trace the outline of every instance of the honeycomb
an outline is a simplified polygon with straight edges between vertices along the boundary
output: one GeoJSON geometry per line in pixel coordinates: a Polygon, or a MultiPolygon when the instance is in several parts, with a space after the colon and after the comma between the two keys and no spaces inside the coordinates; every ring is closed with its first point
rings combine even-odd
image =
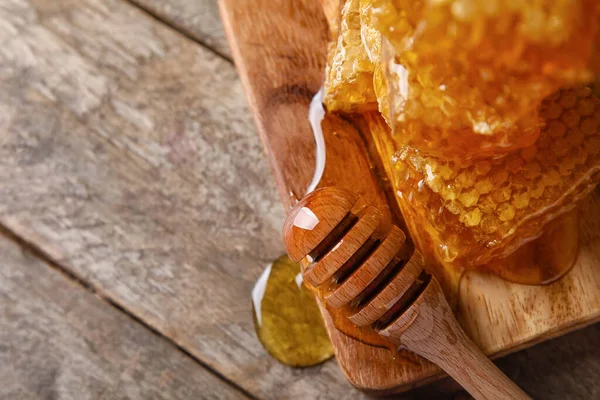
{"type": "Polygon", "coordinates": [[[372,75],[374,93],[376,97],[378,105],[378,109],[389,124],[391,122],[387,118],[389,115],[388,90],[388,83],[384,77],[381,63],[382,47],[382,37],[380,32],[375,28],[371,14],[371,9],[375,0],[360,0],[361,38],[369,58],[373,64],[373,77],[372,75]]]}
{"type": "Polygon", "coordinates": [[[360,0],[359,7],[361,30],[361,38],[368,57],[374,65],[378,65],[381,60],[381,35],[374,25],[371,14],[371,10],[374,0],[360,0]]]}
{"type": "Polygon", "coordinates": [[[324,94],[324,103],[328,111],[339,111],[348,113],[377,108],[377,100],[373,86],[373,77],[374,65],[369,56],[361,35],[360,0],[347,0],[342,8],[337,40],[331,43],[328,53],[328,60],[325,73],[324,94]]]}
{"type": "Polygon", "coordinates": [[[325,104],[328,111],[357,114],[368,121],[374,115],[372,128],[379,153],[387,158],[386,171],[393,182],[410,234],[421,250],[433,249],[434,257],[444,265],[474,266],[497,262],[523,245],[543,235],[550,222],[567,213],[600,179],[600,1],[592,0],[345,0],[337,19],[336,38],[330,46],[325,79],[325,104]]]}
{"type": "Polygon", "coordinates": [[[399,149],[394,156],[393,163],[395,184],[403,206],[403,212],[411,231],[420,230],[434,243],[438,258],[445,262],[459,262],[464,266],[485,264],[496,258],[508,255],[522,244],[539,235],[545,223],[567,210],[594,187],[600,174],[600,99],[593,95],[591,88],[583,87],[561,90],[544,100],[539,112],[544,124],[538,139],[531,145],[503,157],[477,160],[451,161],[425,155],[413,148],[406,146],[399,149]]]}
{"type": "Polygon", "coordinates": [[[540,133],[542,121],[537,115],[542,100],[560,88],[589,82],[598,70],[600,54],[599,7],[595,0],[535,0],[513,1],[500,7],[497,0],[465,0],[417,2],[406,0],[374,0],[369,8],[369,27],[379,29],[384,37],[383,43],[382,76],[376,79],[375,86],[388,85],[387,91],[379,91],[380,110],[394,131],[394,139],[401,145],[409,145],[428,155],[447,158],[480,158],[507,153],[532,144],[540,133]]]}
{"type": "Polygon", "coordinates": [[[598,43],[598,17],[600,6],[596,0],[436,0],[423,1],[403,0],[374,0],[370,12],[375,26],[392,44],[399,53],[406,54],[406,58],[423,63],[429,63],[452,59],[465,66],[474,65],[485,68],[529,75],[541,75],[567,80],[579,77],[590,81],[590,66],[598,63],[600,56],[594,50],[598,43]]]}

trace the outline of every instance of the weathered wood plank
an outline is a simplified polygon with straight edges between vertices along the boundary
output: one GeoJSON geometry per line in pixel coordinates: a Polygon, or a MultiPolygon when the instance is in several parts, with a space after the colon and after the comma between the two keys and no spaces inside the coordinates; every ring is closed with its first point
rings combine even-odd
{"type": "Polygon", "coordinates": [[[600,383],[598,379],[600,372],[600,323],[589,327],[540,344],[497,361],[498,366],[512,379],[536,399],[554,400],[571,399],[587,400],[600,398],[600,383]]]}
{"type": "Polygon", "coordinates": [[[231,60],[231,53],[225,35],[219,14],[217,0],[127,0],[141,7],[182,32],[192,37],[204,45],[210,48],[221,55],[231,60]]]}
{"type": "Polygon", "coordinates": [[[0,6],[0,222],[102,293],[190,351],[199,359],[259,397],[333,398],[356,397],[334,362],[313,369],[295,370],[282,366],[265,353],[254,335],[251,313],[250,290],[265,264],[283,252],[279,232],[284,216],[233,65],[159,24],[126,2],[114,0],[72,0],[48,1],[4,0],[0,6]]]}
{"type": "Polygon", "coordinates": [[[97,297],[0,233],[0,327],[0,399],[114,399],[119,398],[142,399],[239,399],[247,397],[208,371],[163,338],[156,335],[115,308],[97,297]]]}

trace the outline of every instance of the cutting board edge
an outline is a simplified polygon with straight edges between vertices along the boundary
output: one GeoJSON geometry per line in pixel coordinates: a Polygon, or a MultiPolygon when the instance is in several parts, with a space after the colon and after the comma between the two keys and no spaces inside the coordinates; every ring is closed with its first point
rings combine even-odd
{"type": "MultiPolygon", "coordinates": [[[[289,168],[286,164],[287,155],[280,154],[278,147],[282,145],[280,138],[281,132],[273,132],[274,123],[268,119],[283,119],[277,113],[264,107],[272,106],[272,97],[264,98],[263,86],[268,87],[267,94],[271,95],[271,90],[287,86],[292,90],[284,94],[280,101],[286,104],[301,99],[301,105],[307,106],[306,92],[299,95],[297,89],[316,86],[315,81],[322,82],[323,74],[318,62],[313,61],[323,56],[313,54],[321,52],[322,37],[315,33],[311,33],[310,27],[319,32],[323,30],[324,19],[317,14],[322,12],[317,10],[318,0],[304,0],[294,4],[279,0],[270,1],[254,0],[269,10],[256,13],[257,8],[241,6],[233,0],[218,0],[235,61],[239,69],[243,84],[264,146],[284,205],[289,209],[294,203],[294,193],[301,193],[301,188],[305,187],[311,174],[305,171],[298,176],[294,176],[300,169],[289,168]],[[293,44],[294,40],[305,43],[290,50],[272,49],[278,32],[284,32],[290,35],[284,42],[293,44]],[[286,8],[292,9],[295,19],[303,18],[300,22],[296,20],[282,26],[277,26],[273,21],[287,12],[286,8]],[[290,68],[289,62],[308,59],[306,74],[298,75],[298,68],[290,68]],[[277,65],[281,65],[282,71],[270,71],[266,66],[270,58],[277,59],[277,65]],[[293,80],[285,84],[274,78],[280,78],[290,71],[293,75],[293,80]],[[257,46],[258,40],[251,35],[261,32],[266,35],[261,46],[257,46]],[[252,43],[245,43],[249,38],[253,38],[252,43]],[[306,41],[303,36],[309,36],[306,41]]],[[[344,373],[352,385],[363,391],[374,394],[397,393],[434,381],[444,376],[441,372],[434,372],[421,379],[406,380],[404,384],[397,381],[392,385],[362,385],[359,378],[365,373],[356,370],[355,361],[346,355],[337,358],[344,373]]],[[[574,320],[562,317],[563,323],[559,327],[545,330],[529,337],[521,342],[498,346],[495,356],[503,356],[589,325],[600,320],[599,311],[574,320]]],[[[287,138],[288,142],[295,138],[312,145],[312,134],[305,132],[303,137],[295,132],[284,131],[293,138],[287,138]]],[[[302,113],[301,117],[306,118],[306,108],[294,107],[295,112],[302,113]]],[[[600,310],[600,299],[597,298],[590,308],[600,310]]],[[[313,167],[314,158],[303,165],[313,167]]],[[[357,342],[356,347],[369,347],[357,342]]],[[[338,353],[339,343],[333,343],[338,353]]],[[[389,199],[384,200],[389,207],[389,199]]],[[[587,311],[589,304],[584,304],[587,311]]]]}
{"type": "MultiPolygon", "coordinates": [[[[517,344],[513,347],[497,351],[489,354],[490,358],[497,360],[501,358],[536,345],[585,328],[596,323],[600,322],[600,309],[597,314],[589,319],[584,319],[572,325],[567,325],[555,329],[551,329],[536,336],[517,344]]],[[[424,386],[442,379],[449,378],[447,374],[440,370],[428,375],[417,381],[410,382],[400,385],[385,387],[362,387],[354,381],[355,376],[348,371],[345,365],[340,365],[342,372],[350,384],[358,390],[370,395],[379,396],[384,396],[403,393],[416,388],[424,386]]]]}

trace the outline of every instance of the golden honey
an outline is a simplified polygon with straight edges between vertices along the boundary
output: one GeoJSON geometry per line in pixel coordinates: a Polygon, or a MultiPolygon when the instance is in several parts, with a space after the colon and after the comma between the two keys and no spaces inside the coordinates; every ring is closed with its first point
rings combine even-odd
{"type": "Polygon", "coordinates": [[[493,0],[409,1],[375,0],[371,10],[375,26],[382,32],[388,44],[384,66],[389,87],[392,126],[402,142],[429,154],[436,154],[444,157],[457,156],[463,158],[504,153],[531,143],[539,133],[540,121],[536,112],[543,99],[560,88],[591,81],[598,69],[598,57],[600,53],[595,51],[600,41],[598,7],[596,0],[549,0],[500,3],[493,0]]]}
{"type": "Polygon", "coordinates": [[[594,0],[530,0],[502,2],[495,0],[346,0],[341,13],[338,36],[330,48],[326,75],[324,104],[328,110],[367,119],[413,240],[429,261],[447,268],[485,268],[509,280],[527,283],[547,283],[561,276],[572,266],[577,255],[577,227],[575,206],[594,188],[600,178],[600,104],[597,78],[600,74],[600,3],[594,0]],[[547,251],[551,242],[558,251],[547,251]]]}
{"type": "Polygon", "coordinates": [[[447,161],[438,158],[424,156],[418,151],[405,145],[393,155],[395,185],[404,207],[405,217],[429,232],[435,242],[443,244],[434,250],[444,262],[458,261],[465,266],[485,264],[496,258],[508,255],[522,244],[540,235],[541,229],[546,222],[570,209],[593,187],[600,169],[600,100],[592,95],[588,87],[560,91],[544,101],[540,114],[543,118],[544,126],[538,139],[532,145],[499,158],[458,161],[447,161]]]}
{"type": "Polygon", "coordinates": [[[305,367],[318,364],[333,356],[333,349],[326,330],[313,293],[303,284],[300,273],[300,265],[292,261],[286,256],[282,256],[269,265],[258,280],[252,293],[255,325],[257,336],[266,350],[275,358],[286,365],[297,367],[305,367]]]}
{"type": "Polygon", "coordinates": [[[373,87],[373,70],[374,66],[368,55],[366,47],[362,45],[359,0],[349,0],[344,4],[341,14],[338,39],[330,44],[324,89],[324,102],[329,111],[358,112],[370,108],[377,108],[377,100],[373,87]]]}

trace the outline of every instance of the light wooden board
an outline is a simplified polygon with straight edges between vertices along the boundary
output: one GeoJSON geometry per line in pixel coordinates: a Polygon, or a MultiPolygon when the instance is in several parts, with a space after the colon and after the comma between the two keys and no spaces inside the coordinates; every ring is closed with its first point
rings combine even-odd
{"type": "Polygon", "coordinates": [[[193,356],[259,398],[341,398],[357,396],[333,362],[311,369],[295,370],[280,364],[264,352],[253,331],[250,292],[255,280],[270,261],[283,253],[280,236],[284,214],[258,139],[233,66],[125,2],[116,0],[72,0],[46,1],[10,0],[0,1],[0,223],[89,284],[102,295],[110,299],[189,351],[193,356]]]}
{"type": "Polygon", "coordinates": [[[208,371],[170,343],[153,333],[118,310],[87,291],[77,283],[38,259],[0,231],[0,338],[0,399],[114,399],[118,398],[141,399],[242,399],[247,397],[208,371]]]}
{"type": "MultiPolygon", "coordinates": [[[[288,208],[305,191],[314,167],[312,136],[306,117],[308,101],[322,83],[324,55],[327,38],[327,27],[317,0],[295,2],[256,0],[241,4],[232,0],[222,0],[221,5],[233,55],[247,90],[249,99],[284,203],[288,208]]],[[[459,295],[459,317],[467,333],[490,355],[505,354],[593,322],[600,318],[600,208],[597,193],[586,205],[582,228],[582,250],[576,267],[564,280],[547,287],[530,287],[512,284],[477,273],[469,273],[463,281],[459,295]]],[[[427,363],[393,363],[389,356],[350,339],[336,331],[328,323],[342,369],[355,386],[369,390],[388,390],[395,387],[400,390],[431,380],[439,373],[427,363]]],[[[359,166],[365,156],[365,146],[356,143],[361,137],[349,127],[325,137],[330,152],[323,185],[335,184],[357,190],[375,204],[382,202],[382,195],[368,182],[373,179],[371,171],[359,166]]]]}
{"type": "Polygon", "coordinates": [[[540,287],[510,284],[496,277],[474,273],[468,274],[461,286],[458,316],[463,326],[470,336],[491,354],[502,354],[562,334],[567,331],[592,323],[600,319],[600,187],[593,194],[583,201],[580,210],[581,249],[576,266],[568,275],[552,285],[540,287]]]}

